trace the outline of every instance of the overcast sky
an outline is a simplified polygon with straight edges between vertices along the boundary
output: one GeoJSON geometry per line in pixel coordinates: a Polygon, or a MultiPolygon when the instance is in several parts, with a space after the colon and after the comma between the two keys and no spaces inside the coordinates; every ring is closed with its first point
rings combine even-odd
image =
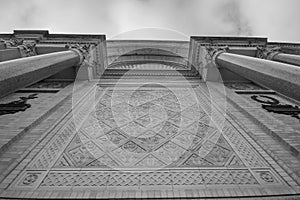
{"type": "Polygon", "coordinates": [[[287,41],[300,42],[300,0],[0,0],[0,32],[6,32],[10,33],[16,29],[45,29],[50,31],[50,33],[83,33],[106,34],[108,38],[124,38],[141,34],[149,34],[146,36],[155,39],[165,39],[162,37],[168,37],[178,39],[176,35],[184,35],[188,37],[194,35],[259,36],[268,37],[270,41],[287,41]],[[147,28],[143,31],[131,32],[123,35],[119,33],[143,28],[147,28]],[[149,28],[156,28],[156,32],[149,28]]]}

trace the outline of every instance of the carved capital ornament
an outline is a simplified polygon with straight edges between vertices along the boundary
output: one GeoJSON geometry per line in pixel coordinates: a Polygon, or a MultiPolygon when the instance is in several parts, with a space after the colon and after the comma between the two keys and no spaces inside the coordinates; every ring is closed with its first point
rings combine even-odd
{"type": "Polygon", "coordinates": [[[32,56],[37,55],[36,50],[35,52],[36,43],[34,42],[30,42],[30,43],[19,45],[18,47],[19,51],[20,49],[21,57],[28,57],[32,56]]]}
{"type": "Polygon", "coordinates": [[[89,56],[90,46],[92,45],[88,44],[82,44],[84,45],[78,44],[68,44],[64,46],[67,48],[75,52],[79,55],[80,59],[80,61],[78,65],[78,66],[82,64],[84,61],[89,60],[89,56]]]}
{"type": "Polygon", "coordinates": [[[221,53],[228,52],[229,48],[228,46],[218,47],[220,46],[206,46],[207,53],[207,57],[216,65],[217,65],[216,63],[216,59],[221,53]]]}
{"type": "Polygon", "coordinates": [[[271,60],[273,60],[274,56],[280,53],[281,53],[281,47],[276,46],[274,47],[257,47],[257,55],[255,55],[259,58],[271,60]]]}
{"type": "Polygon", "coordinates": [[[4,43],[5,44],[7,48],[14,47],[18,47],[19,45],[23,45],[24,41],[23,39],[12,38],[8,40],[7,40],[0,38],[0,42],[4,43]]]}
{"type": "Polygon", "coordinates": [[[13,38],[9,40],[0,39],[0,42],[4,43],[7,49],[8,48],[13,48],[15,47],[19,49],[22,58],[23,57],[27,57],[35,55],[37,55],[35,50],[36,42],[34,41],[26,41],[23,39],[13,38]]]}

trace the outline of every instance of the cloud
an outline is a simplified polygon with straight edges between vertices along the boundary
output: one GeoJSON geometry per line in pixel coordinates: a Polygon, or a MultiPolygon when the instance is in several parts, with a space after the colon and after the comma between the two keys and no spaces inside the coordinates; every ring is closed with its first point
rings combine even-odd
{"type": "Polygon", "coordinates": [[[289,41],[300,42],[300,11],[299,13],[300,1],[298,0],[252,0],[250,1],[244,1],[241,5],[241,9],[245,17],[249,19],[249,24],[252,28],[253,32],[253,35],[259,36],[263,36],[267,37],[272,41],[289,41]]]}
{"type": "Polygon", "coordinates": [[[234,0],[227,2],[220,6],[218,12],[223,21],[223,23],[229,26],[228,34],[233,35],[242,36],[240,35],[248,36],[252,36],[252,29],[249,24],[248,20],[242,13],[240,6],[241,6],[239,2],[235,0],[234,0]]]}
{"type": "MultiPolygon", "coordinates": [[[[148,27],[153,27],[181,32],[187,36],[196,35],[264,36],[274,41],[300,41],[300,12],[297,10],[300,6],[300,1],[296,0],[183,0],[63,0],[53,0],[49,1],[43,0],[0,0],[1,9],[0,16],[0,32],[11,32],[15,29],[48,29],[52,33],[105,33],[109,38],[127,31],[148,27]]],[[[154,34],[153,39],[159,38],[158,32],[154,34]]]]}

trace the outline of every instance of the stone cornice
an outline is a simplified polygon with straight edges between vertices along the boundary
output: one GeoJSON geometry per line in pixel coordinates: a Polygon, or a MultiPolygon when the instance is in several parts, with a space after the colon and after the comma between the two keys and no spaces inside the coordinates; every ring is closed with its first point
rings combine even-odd
{"type": "MultiPolygon", "coordinates": [[[[109,65],[108,69],[134,69],[136,68],[135,65],[153,64],[160,64],[165,66],[168,68],[181,71],[182,70],[188,70],[187,65],[188,64],[180,64],[175,62],[163,61],[158,61],[154,60],[152,61],[138,61],[120,62],[114,63],[110,65],[109,65]]],[[[162,69],[160,70],[166,70],[164,69],[166,68],[162,69]]],[[[137,68],[138,70],[138,67],[137,68]]]]}
{"type": "Polygon", "coordinates": [[[274,46],[285,47],[289,47],[300,48],[300,43],[289,43],[275,42],[269,42],[268,41],[267,46],[274,46]]]}
{"type": "Polygon", "coordinates": [[[217,37],[197,36],[191,36],[191,41],[197,42],[198,43],[202,46],[210,45],[217,46],[242,46],[251,47],[262,46],[266,45],[267,41],[267,38],[249,37],[217,37]]]}
{"type": "Polygon", "coordinates": [[[109,69],[105,71],[104,76],[105,77],[112,76],[117,77],[126,75],[127,76],[137,76],[135,77],[144,76],[179,76],[194,77],[198,77],[199,75],[197,71],[183,70],[178,71],[176,70],[135,70],[117,69],[109,69]]]}

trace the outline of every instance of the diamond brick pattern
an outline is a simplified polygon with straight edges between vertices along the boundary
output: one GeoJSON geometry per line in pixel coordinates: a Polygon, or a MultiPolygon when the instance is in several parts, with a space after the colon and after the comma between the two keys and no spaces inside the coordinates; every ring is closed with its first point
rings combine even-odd
{"type": "Polygon", "coordinates": [[[168,171],[162,170],[151,172],[144,171],[120,172],[116,171],[110,172],[97,171],[73,172],[58,171],[49,173],[41,184],[41,187],[50,186],[87,186],[91,187],[112,186],[116,187],[133,186],[139,187],[140,186],[146,187],[151,186],[186,185],[219,185],[224,184],[231,185],[235,184],[246,185],[256,185],[259,183],[252,174],[247,170],[215,170],[211,171],[207,170],[191,170],[187,171],[183,170],[174,170],[168,171]]]}
{"type": "MultiPolygon", "coordinates": [[[[245,141],[240,140],[238,135],[233,132],[225,131],[225,135],[233,140],[231,145],[222,135],[209,121],[210,118],[197,102],[194,96],[188,94],[183,90],[178,90],[176,94],[169,90],[159,88],[145,91],[142,87],[140,90],[106,90],[97,104],[95,112],[91,112],[83,124],[80,130],[71,141],[54,165],[56,168],[79,167],[95,168],[120,167],[133,167],[137,165],[144,168],[173,166],[182,167],[202,167],[212,166],[219,167],[230,166],[241,167],[245,165],[240,157],[240,153],[243,158],[252,162],[257,163],[260,158],[244,145],[245,141]],[[232,143],[234,146],[242,152],[237,153],[231,147],[232,143]],[[183,106],[185,101],[194,102],[191,104],[187,103],[183,106]],[[218,138],[216,142],[214,138],[218,138]]],[[[45,164],[54,155],[47,152],[40,156],[45,160],[40,159],[34,166],[43,167],[42,160],[45,164]]]]}
{"type": "Polygon", "coordinates": [[[126,189],[180,188],[185,187],[234,185],[257,186],[261,184],[282,184],[275,172],[236,129],[226,124],[225,129],[220,132],[211,120],[211,116],[206,111],[211,109],[200,107],[204,105],[210,106],[203,98],[201,104],[196,97],[178,88],[176,94],[166,88],[155,88],[147,89],[141,88],[137,90],[106,90],[97,103],[94,112],[92,110],[76,132],[74,126],[65,126],[50,142],[45,150],[41,151],[29,166],[16,181],[17,187],[25,187],[24,183],[30,183],[26,187],[32,187],[37,184],[39,188],[45,188],[49,189],[63,186],[67,188],[97,188],[102,190],[113,189],[121,190],[126,189]],[[43,170],[44,176],[40,175],[43,170]]]}

